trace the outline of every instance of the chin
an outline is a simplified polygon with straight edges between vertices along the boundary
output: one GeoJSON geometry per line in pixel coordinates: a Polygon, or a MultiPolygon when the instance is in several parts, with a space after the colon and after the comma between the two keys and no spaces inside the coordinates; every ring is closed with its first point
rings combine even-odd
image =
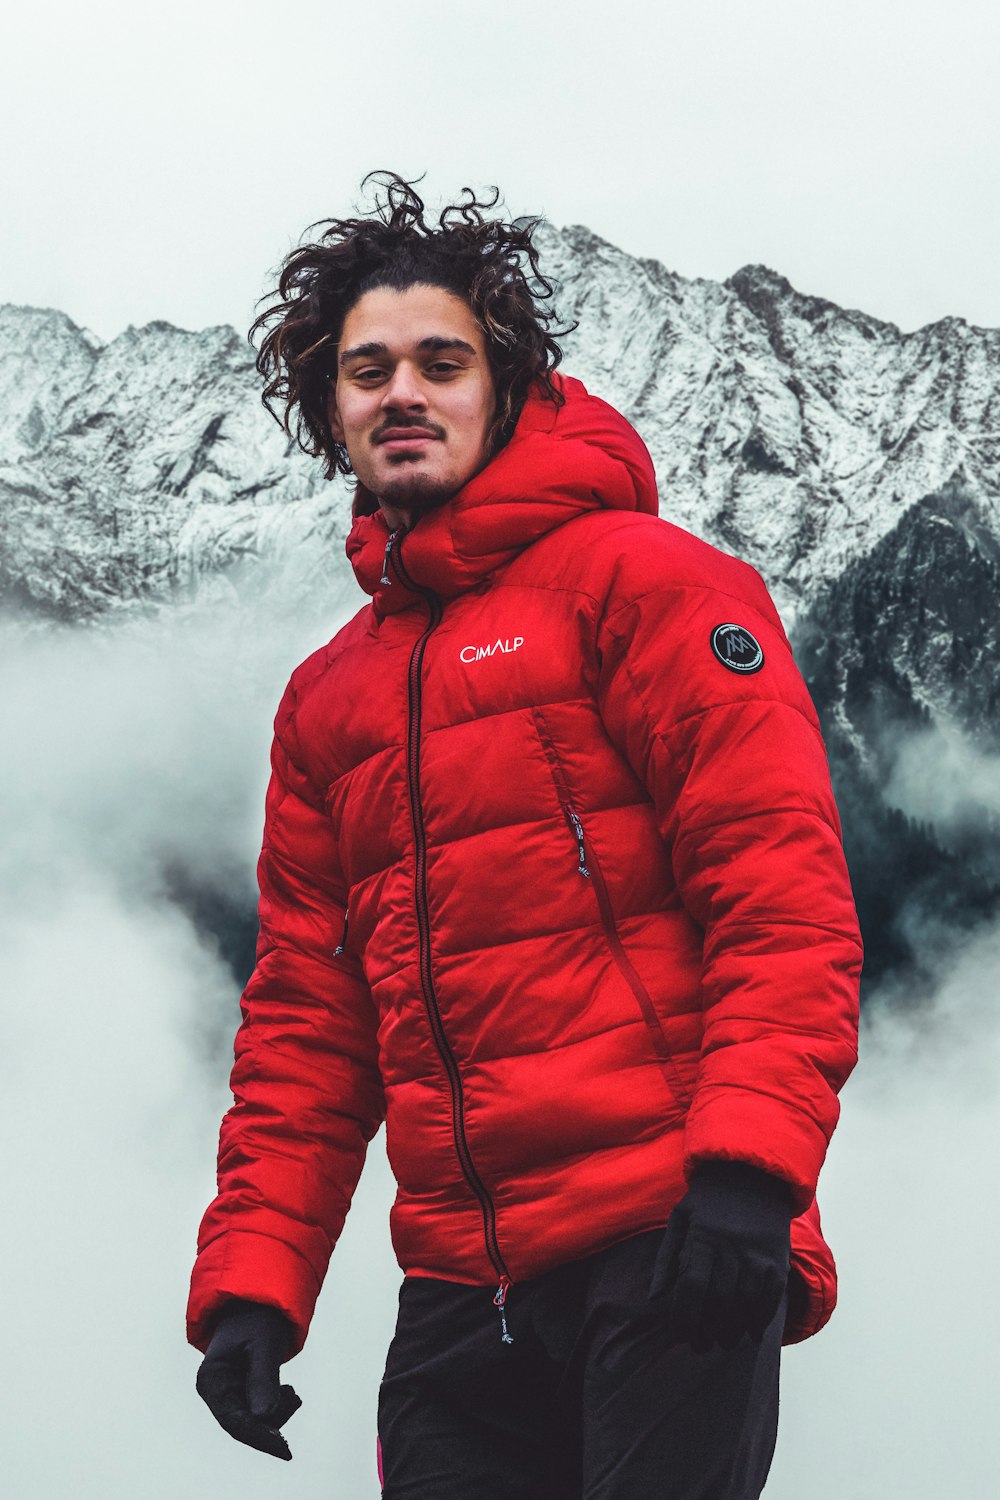
{"type": "Polygon", "coordinates": [[[452,478],[415,473],[407,474],[392,474],[377,486],[376,492],[381,500],[395,507],[423,512],[444,504],[456,494],[465,481],[457,482],[452,478]]]}

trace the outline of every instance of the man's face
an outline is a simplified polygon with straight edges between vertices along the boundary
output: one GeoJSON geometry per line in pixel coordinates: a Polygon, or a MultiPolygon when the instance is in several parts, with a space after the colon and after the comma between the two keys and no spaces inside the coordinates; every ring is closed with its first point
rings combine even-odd
{"type": "Polygon", "coordinates": [[[495,395],[482,329],[467,304],[458,296],[437,286],[417,285],[402,291],[379,289],[364,294],[346,315],[341,338],[336,382],[331,391],[329,413],[334,438],[345,445],[357,478],[378,498],[389,521],[411,524],[420,514],[448,500],[488,462],[487,438],[495,410],[495,395]]]}

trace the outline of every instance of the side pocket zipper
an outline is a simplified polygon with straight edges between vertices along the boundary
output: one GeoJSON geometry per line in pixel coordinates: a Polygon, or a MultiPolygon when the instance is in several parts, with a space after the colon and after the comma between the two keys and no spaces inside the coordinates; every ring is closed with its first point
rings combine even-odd
{"type": "Polygon", "coordinates": [[[686,1111],[691,1106],[692,1098],[682,1079],[667,1042],[660,1019],[648,990],[626,951],[620,935],[601,867],[592,845],[588,849],[581,819],[571,804],[561,801],[564,814],[577,842],[579,862],[578,872],[591,880],[607,942],[617,966],[633,994],[649,1030],[655,1053],[671,1092],[686,1111]]]}
{"type": "Polygon", "coordinates": [[[625,950],[618,929],[604,877],[592,845],[588,847],[582,822],[571,800],[557,752],[541,712],[537,708],[533,713],[537,732],[550,769],[560,807],[576,842],[579,874],[591,880],[607,942],[615,962],[632,993],[647,1025],[654,1052],[672,1097],[685,1112],[690,1108],[693,1096],[684,1083],[668,1045],[661,1021],[647,989],[625,950]]]}

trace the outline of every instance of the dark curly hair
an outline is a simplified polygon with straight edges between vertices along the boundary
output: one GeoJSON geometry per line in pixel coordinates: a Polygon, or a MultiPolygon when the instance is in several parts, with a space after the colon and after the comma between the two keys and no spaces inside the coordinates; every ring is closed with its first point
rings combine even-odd
{"type": "Polygon", "coordinates": [[[496,396],[496,416],[488,437],[488,452],[495,453],[511,435],[531,384],[538,379],[555,405],[564,399],[551,375],[562,358],[557,340],[578,325],[552,330],[557,314],[546,304],[554,287],[541,275],[532,236],[541,219],[502,220],[485,216],[500,201],[497,187],[483,200],[466,186],[461,201],[443,208],[435,228],[424,219],[425,206],[412,183],[392,172],[369,172],[361,186],[376,182],[375,211],[368,217],[320,220],[306,232],[325,226],[318,240],[296,247],[283,262],[273,304],[255,319],[248,338],[263,333],[255,365],[266,381],[261,401],[307,454],[325,457],[327,478],[352,472],[345,447],[333,439],[327,412],[328,383],[336,378],[338,348],[346,315],[364,294],[378,288],[405,289],[414,285],[433,285],[462,296],[483,329],[496,396]]]}

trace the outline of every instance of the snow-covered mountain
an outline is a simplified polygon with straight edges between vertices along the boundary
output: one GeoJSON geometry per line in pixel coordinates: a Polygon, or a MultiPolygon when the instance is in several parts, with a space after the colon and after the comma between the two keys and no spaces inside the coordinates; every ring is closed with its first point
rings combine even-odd
{"type": "Polygon", "coordinates": [[[295,448],[261,406],[251,349],[232,328],[216,327],[192,334],[160,322],[127,331],[105,346],[60,312],[0,307],[0,590],[27,606],[63,617],[89,616],[140,599],[162,599],[219,582],[265,558],[270,573],[286,559],[300,584],[307,584],[317,568],[328,571],[330,537],[345,534],[346,488],[325,483],[319,466],[295,448]]]}
{"type": "MultiPolygon", "coordinates": [[[[1000,529],[1000,333],[950,318],[912,333],[798,291],[765,266],[745,266],[722,283],[681,277],[654,261],[634,259],[581,228],[540,227],[542,266],[558,283],[560,313],[580,326],[565,341],[565,367],[626,413],[646,439],[657,465],[663,514],[760,567],[788,621],[828,582],[890,532],[911,505],[957,478],[977,497],[989,527],[1000,529]]],[[[318,546],[339,567],[347,519],[346,486],[324,482],[319,465],[295,450],[260,406],[251,350],[233,329],[218,327],[191,334],[157,322],[102,344],[59,312],[0,308],[0,532],[3,588],[60,614],[89,613],[227,574],[234,563],[302,554],[301,567],[312,574],[318,546]]]]}
{"type": "MultiPolygon", "coordinates": [[[[772,590],[822,715],[862,908],[867,904],[869,958],[876,972],[913,958],[913,929],[946,910],[955,921],[1000,911],[1000,860],[995,856],[1000,742],[1000,334],[951,317],[911,333],[799,291],[764,265],[744,266],[723,282],[683,278],[655,261],[634,259],[586,230],[541,225],[537,234],[543,270],[556,282],[558,312],[579,327],[564,339],[564,368],[625,412],[646,439],[657,467],[663,515],[758,566],[772,590]],[[977,758],[962,812],[936,819],[918,756],[942,754],[935,733],[977,758]]],[[[103,344],[59,312],[0,307],[0,592],[25,612],[73,620],[120,613],[142,603],[268,588],[361,604],[342,551],[350,513],[348,485],[323,480],[320,464],[297,451],[261,406],[252,350],[234,330],[220,326],[192,334],[157,322],[103,344]]]]}
{"type": "Polygon", "coordinates": [[[722,283],[681,277],[654,261],[632,259],[582,228],[545,232],[543,264],[560,283],[562,311],[581,321],[579,332],[566,341],[567,363],[626,413],[644,436],[656,461],[663,513],[716,544],[750,559],[769,581],[788,620],[848,563],[867,553],[913,503],[962,474],[995,528],[1000,528],[1000,330],[981,330],[953,317],[905,335],[896,326],[799,292],[766,266],[745,266],[722,283]]]}

